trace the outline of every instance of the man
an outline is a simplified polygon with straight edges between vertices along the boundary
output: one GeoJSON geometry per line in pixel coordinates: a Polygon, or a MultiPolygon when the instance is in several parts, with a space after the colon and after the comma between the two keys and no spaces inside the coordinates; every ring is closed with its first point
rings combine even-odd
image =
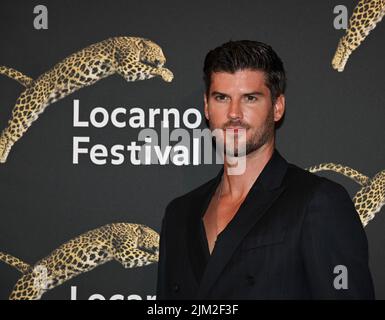
{"type": "Polygon", "coordinates": [[[206,91],[204,96],[205,114],[211,129],[230,131],[237,137],[237,130],[246,130],[246,170],[240,175],[228,175],[229,165],[225,159],[224,167],[217,177],[191,192],[174,200],[168,205],[162,225],[157,293],[157,299],[374,299],[374,291],[368,264],[367,240],[360,219],[348,194],[342,186],[327,179],[310,173],[286,161],[275,148],[275,125],[282,119],[285,109],[285,96],[286,78],[282,61],[269,45],[253,41],[238,41],[226,43],[209,52],[205,59],[204,72],[206,91]]]}

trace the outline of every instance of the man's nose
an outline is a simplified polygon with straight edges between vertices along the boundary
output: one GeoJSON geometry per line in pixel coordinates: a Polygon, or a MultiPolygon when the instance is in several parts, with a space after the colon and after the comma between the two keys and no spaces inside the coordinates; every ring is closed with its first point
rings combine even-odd
{"type": "Polygon", "coordinates": [[[228,118],[231,119],[242,119],[243,117],[243,115],[241,105],[239,101],[231,101],[228,112],[228,118]]]}

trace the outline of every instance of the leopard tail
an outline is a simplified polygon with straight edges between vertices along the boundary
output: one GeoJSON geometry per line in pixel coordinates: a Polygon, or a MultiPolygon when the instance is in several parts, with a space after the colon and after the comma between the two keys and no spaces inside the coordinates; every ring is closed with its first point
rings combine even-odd
{"type": "Polygon", "coordinates": [[[2,261],[7,264],[15,268],[19,271],[24,274],[30,271],[31,270],[31,266],[30,265],[11,255],[1,252],[0,253],[0,261],[2,261]]]}
{"type": "Polygon", "coordinates": [[[0,74],[2,74],[14,80],[15,80],[21,84],[26,87],[28,87],[32,84],[34,80],[31,78],[16,70],[15,69],[3,66],[0,66],[0,74]]]}

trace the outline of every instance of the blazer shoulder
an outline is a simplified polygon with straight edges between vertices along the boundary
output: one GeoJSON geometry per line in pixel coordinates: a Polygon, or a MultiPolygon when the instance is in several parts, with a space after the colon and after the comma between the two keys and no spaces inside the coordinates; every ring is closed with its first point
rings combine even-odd
{"type": "Polygon", "coordinates": [[[307,193],[312,193],[321,191],[327,193],[343,193],[347,194],[346,189],[340,184],[334,181],[327,178],[308,171],[299,167],[295,164],[289,163],[287,172],[286,177],[286,181],[288,185],[292,187],[299,188],[307,193]]]}

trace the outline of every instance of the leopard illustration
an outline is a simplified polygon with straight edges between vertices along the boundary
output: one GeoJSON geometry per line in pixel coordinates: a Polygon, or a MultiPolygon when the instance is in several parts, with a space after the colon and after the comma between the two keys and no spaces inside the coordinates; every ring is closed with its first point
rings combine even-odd
{"type": "Polygon", "coordinates": [[[382,19],[385,14],[385,0],[361,0],[355,8],[349,22],[349,27],[344,35],[340,40],[332,62],[332,67],[340,72],[343,71],[348,60],[353,51],[358,48],[368,35],[382,19]]]}
{"type": "Polygon", "coordinates": [[[126,268],[131,268],[144,266],[158,261],[159,247],[159,234],[145,225],[126,223],[113,223],[87,232],[73,239],[62,245],[46,257],[42,259],[32,266],[8,254],[0,253],[0,260],[12,266],[21,272],[23,275],[17,282],[9,298],[11,300],[39,300],[45,292],[54,288],[73,278],[107,262],[114,260],[118,261],[126,268]]]}
{"type": "Polygon", "coordinates": [[[355,208],[359,215],[363,226],[366,226],[375,216],[385,204],[385,170],[378,172],[374,177],[370,178],[347,166],[344,166],[340,164],[328,163],[324,163],[307,168],[307,170],[314,173],[321,171],[333,171],[341,174],[351,179],[363,187],[357,192],[353,198],[355,208]]]}
{"type": "Polygon", "coordinates": [[[171,82],[174,74],[168,69],[163,67],[166,60],[161,48],[153,42],[147,39],[135,37],[114,37],[92,45],[67,57],[35,80],[11,68],[0,66],[0,73],[5,75],[21,83],[25,88],[17,100],[12,112],[12,116],[0,137],[0,163],[5,163],[12,147],[23,135],[31,125],[45,109],[49,105],[86,86],[90,86],[99,80],[116,73],[120,74],[126,81],[133,81],[149,79],[159,75],[165,82],[171,82]]]}

